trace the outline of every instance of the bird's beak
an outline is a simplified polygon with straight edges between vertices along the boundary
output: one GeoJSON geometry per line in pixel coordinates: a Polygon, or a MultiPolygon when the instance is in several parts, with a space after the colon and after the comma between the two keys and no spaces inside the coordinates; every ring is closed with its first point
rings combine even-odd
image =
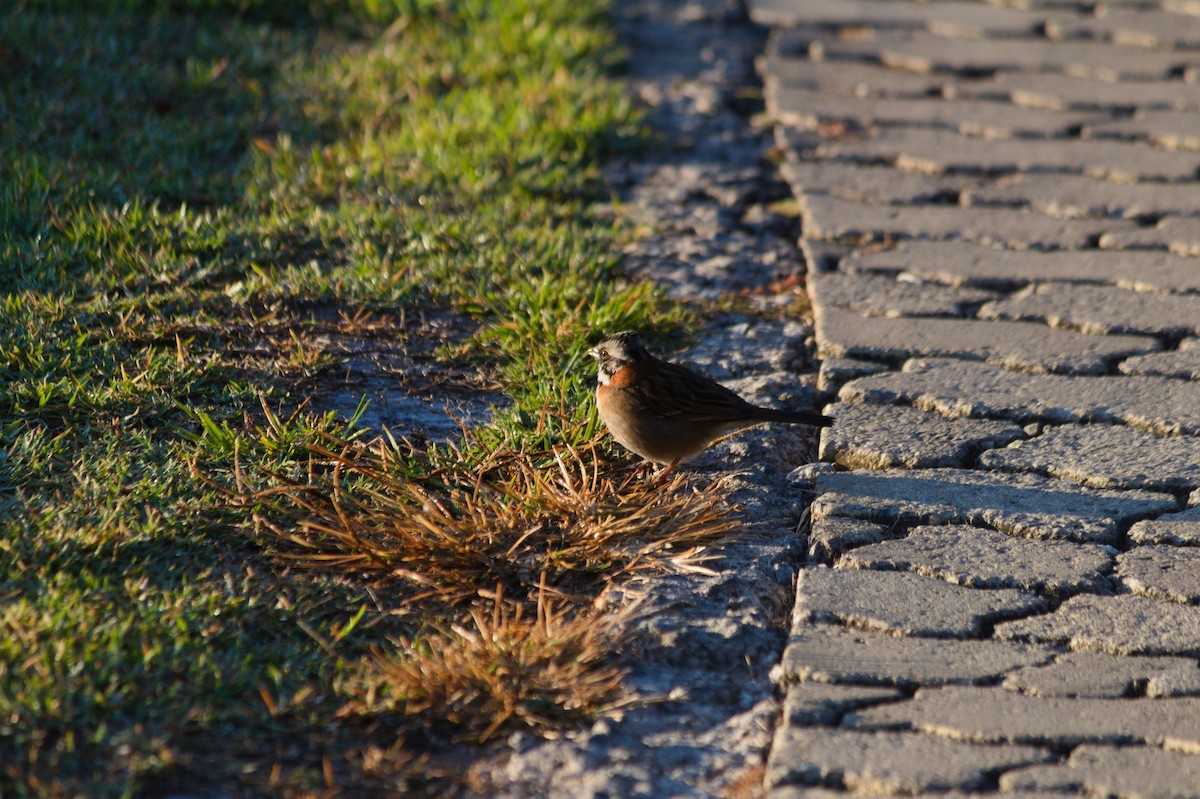
{"type": "Polygon", "coordinates": [[[599,353],[597,347],[593,347],[588,350],[587,353],[588,356],[595,360],[599,360],[599,353]]]}

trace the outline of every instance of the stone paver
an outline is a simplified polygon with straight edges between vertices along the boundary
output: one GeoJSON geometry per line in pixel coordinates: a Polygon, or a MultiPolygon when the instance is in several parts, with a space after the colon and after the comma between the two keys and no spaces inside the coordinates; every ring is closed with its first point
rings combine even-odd
{"type": "Polygon", "coordinates": [[[770,796],[919,795],[1177,797],[1200,797],[1200,287],[1200,9],[1195,0],[1112,0],[1095,5],[1046,0],[1005,4],[968,0],[750,0],[751,17],[772,27],[761,69],[785,179],[796,194],[822,364],[818,390],[837,393],[837,426],[822,432],[821,458],[837,466],[796,471],[797,487],[815,490],[807,560],[838,567],[805,570],[799,579],[792,635],[776,677],[786,689],[788,710],[768,761],[770,796]],[[983,765],[981,758],[1029,746],[1040,763],[983,765]],[[915,697],[863,691],[870,686],[919,690],[915,697]]]}
{"type": "Polygon", "coordinates": [[[883,372],[888,370],[886,365],[875,362],[849,358],[830,357],[822,360],[818,380],[818,389],[822,391],[832,391],[848,381],[872,374],[883,372]]]}
{"type": "Polygon", "coordinates": [[[975,683],[991,681],[1016,668],[1050,662],[1053,651],[1041,645],[1006,641],[903,638],[854,630],[827,624],[804,624],[794,627],[776,677],[782,682],[812,681],[909,687],[975,683]]]}
{"type": "Polygon", "coordinates": [[[818,141],[810,150],[815,158],[872,161],[885,160],[907,170],[935,173],[953,170],[979,173],[1062,172],[1086,175],[1121,182],[1132,182],[1140,180],[1181,181],[1193,177],[1200,164],[1200,153],[1158,149],[1143,143],[1107,140],[1085,141],[1069,139],[990,139],[967,136],[945,129],[894,126],[876,128],[870,137],[818,141]]]}
{"type": "Polygon", "coordinates": [[[1119,556],[1117,560],[1117,576],[1119,583],[1134,594],[1192,604],[1200,604],[1200,550],[1170,546],[1140,546],[1119,556]]]}
{"type": "Polygon", "coordinates": [[[901,242],[895,249],[852,254],[841,263],[844,269],[911,273],[920,277],[952,285],[970,285],[994,288],[1015,287],[1038,281],[1073,281],[1110,284],[1134,290],[1200,292],[1200,273],[1195,260],[1162,252],[1142,251],[1119,252],[1098,250],[1035,252],[995,249],[954,242],[912,242],[901,242]]]}
{"type": "Polygon", "coordinates": [[[1025,322],[991,322],[978,320],[931,317],[865,317],[854,312],[818,306],[815,313],[819,348],[822,355],[892,360],[922,356],[949,356],[985,360],[1005,366],[1042,371],[1102,374],[1113,359],[1158,350],[1158,342],[1150,337],[1129,335],[1091,336],[1073,331],[1052,329],[1041,324],[1025,322]]]}
{"type": "Polygon", "coordinates": [[[1018,743],[1064,747],[1087,743],[1143,743],[1160,746],[1169,742],[1174,746],[1200,749],[1200,698],[1182,697],[1167,699],[1130,699],[1045,697],[1033,696],[999,688],[950,686],[920,689],[913,699],[856,711],[847,720],[857,728],[884,727],[912,728],[959,740],[983,743],[1018,743]]]}
{"type": "MultiPolygon", "coordinates": [[[[924,799],[1063,799],[1062,794],[1036,791],[1022,791],[999,793],[973,791],[969,793],[961,791],[949,791],[932,794],[928,793],[916,794],[924,799]]],[[[771,799],[846,799],[847,793],[838,789],[817,787],[806,785],[783,785],[772,788],[767,795],[771,799]]],[[[854,799],[894,799],[895,794],[873,790],[868,792],[859,791],[853,794],[854,799]]]]}
{"type": "Polygon", "coordinates": [[[901,3],[888,0],[811,0],[802,4],[783,0],[756,0],[755,15],[759,22],[792,26],[797,24],[855,25],[867,20],[876,28],[926,29],[943,35],[977,40],[988,35],[1012,36],[1021,34],[1036,36],[1044,33],[1050,39],[1111,39],[1120,43],[1149,48],[1173,44],[1194,47],[1200,45],[1200,19],[1156,9],[1139,8],[1135,11],[1108,7],[1103,14],[1081,15],[1053,7],[1027,8],[1018,6],[947,0],[933,4],[901,3]]]}
{"type": "Polygon", "coordinates": [[[941,791],[982,787],[987,784],[988,775],[999,770],[1051,760],[1053,756],[1047,750],[1026,746],[984,746],[907,733],[864,733],[859,731],[784,727],[778,734],[767,766],[766,781],[770,787],[791,783],[814,784],[837,782],[858,793],[910,794],[919,791],[941,791]]]}
{"type": "Polygon", "coordinates": [[[815,682],[800,682],[789,687],[784,704],[784,714],[788,723],[802,726],[835,724],[848,711],[885,702],[898,700],[905,695],[897,687],[846,685],[815,682]]]}
{"type": "Polygon", "coordinates": [[[1001,320],[1040,321],[1055,327],[1065,327],[1096,335],[1111,333],[1135,333],[1179,335],[1200,333],[1200,294],[1176,295],[1129,291],[1091,284],[1041,283],[1005,298],[987,303],[980,309],[979,318],[1001,320]]]}
{"type": "Polygon", "coordinates": [[[1137,522],[1130,530],[1129,537],[1134,544],[1164,544],[1190,546],[1200,546],[1200,505],[1177,513],[1162,514],[1155,519],[1137,522]]]}
{"type": "Polygon", "coordinates": [[[1200,656],[1200,607],[1130,595],[1112,596],[1085,595],[1072,596],[1058,610],[1046,615],[998,624],[994,633],[1002,640],[1014,639],[1066,644],[1072,649],[1097,651],[1121,655],[1179,655],[1200,656]]]}
{"type": "Polygon", "coordinates": [[[1005,448],[983,453],[979,464],[988,469],[1036,472],[1066,479],[1097,488],[1135,487],[1163,491],[1190,491],[1200,486],[1200,436],[1161,436],[1121,426],[1107,425],[1066,425],[1048,429],[1037,437],[1014,443],[1005,448]]]}
{"type": "Polygon", "coordinates": [[[1194,184],[1188,183],[1116,183],[1079,175],[1029,173],[1011,176],[1000,181],[978,182],[974,185],[965,187],[962,200],[971,205],[1005,205],[1028,206],[1039,212],[1053,216],[1075,217],[1104,216],[1123,218],[1165,214],[1183,216],[1197,213],[1194,184]]]}
{"type": "Polygon", "coordinates": [[[814,521],[810,533],[809,556],[811,562],[830,563],[834,557],[846,550],[866,544],[877,543],[899,534],[892,531],[886,526],[858,519],[841,517],[830,517],[825,519],[814,521]]]}
{"type": "Polygon", "coordinates": [[[1151,695],[1149,688],[1152,684],[1161,686],[1169,680],[1178,683],[1200,681],[1200,671],[1195,660],[1178,657],[1125,657],[1095,652],[1073,652],[1058,656],[1054,663],[1020,668],[1006,676],[1002,687],[1034,696],[1053,697],[1118,698],[1132,696],[1144,688],[1151,695]]]}
{"type": "Polygon", "coordinates": [[[959,207],[954,205],[876,205],[853,202],[829,195],[809,194],[801,202],[807,233],[814,238],[836,239],[850,237],[867,240],[890,238],[952,238],[986,244],[1000,244],[1018,249],[1035,248],[1079,248],[1098,238],[1102,241],[1118,241],[1119,234],[1129,238],[1147,235],[1132,222],[1113,219],[1067,219],[1040,214],[1020,209],[959,207]]]}
{"type": "Polygon", "coordinates": [[[947,415],[1013,419],[1019,421],[1040,420],[1053,423],[1082,422],[1120,422],[1163,434],[1200,435],[1200,396],[1191,382],[1136,376],[1107,376],[1084,379],[1059,375],[1027,374],[981,363],[946,359],[916,359],[905,364],[904,370],[864,377],[845,384],[838,396],[851,402],[909,403],[947,415]]]}
{"type": "Polygon", "coordinates": [[[1101,592],[1107,589],[1106,575],[1112,571],[1113,555],[1109,547],[1024,539],[985,529],[959,525],[916,527],[906,538],[866,545],[848,552],[837,561],[840,568],[908,570],[923,576],[978,588],[1015,588],[1059,595],[1083,591],[1101,592]]]}
{"type": "Polygon", "coordinates": [[[798,580],[794,622],[835,622],[861,629],[883,631],[905,635],[947,637],[972,637],[980,635],[984,625],[1000,619],[1023,615],[1043,608],[1044,600],[1033,594],[1012,589],[976,590],[903,572],[874,573],[819,567],[803,570],[798,580]]]}
{"type": "Polygon", "coordinates": [[[958,469],[930,469],[913,471],[847,472],[820,475],[817,480],[818,496],[811,507],[814,523],[830,517],[851,517],[883,524],[974,524],[1033,539],[1110,544],[1117,542],[1121,527],[1128,522],[1174,509],[1176,502],[1173,496],[1143,491],[1107,491],[1086,488],[1033,475],[1003,475],[958,469]]]}
{"type": "Polygon", "coordinates": [[[983,178],[958,174],[932,175],[908,172],[889,166],[860,164],[848,162],[790,159],[780,166],[782,174],[798,193],[805,195],[827,194],[840,199],[884,205],[917,202],[946,202],[966,192],[973,192],[986,183],[983,178]]]}
{"type": "MultiPolygon", "coordinates": [[[[816,131],[829,120],[851,119],[861,124],[909,124],[944,127],[966,134],[991,138],[1009,138],[1025,135],[1051,136],[1063,135],[1081,127],[1106,133],[1113,138],[1128,138],[1147,133],[1143,126],[1118,135],[1122,130],[1107,127],[1107,118],[1094,111],[1065,111],[1053,109],[1026,109],[1016,115],[1009,103],[980,101],[947,102],[941,99],[925,98],[880,98],[833,94],[774,81],[767,84],[767,96],[778,120],[796,129],[816,131]]],[[[1160,125],[1149,130],[1171,130],[1160,125]]]]}
{"type": "Polygon", "coordinates": [[[877,62],[841,60],[811,61],[802,53],[797,53],[790,38],[773,35],[767,46],[764,72],[768,86],[774,79],[795,86],[817,88],[831,93],[855,96],[890,97],[918,97],[939,94],[948,97],[1010,101],[1019,108],[1095,110],[1125,112],[1129,109],[1200,111],[1200,84],[1182,79],[1112,82],[1076,75],[1047,72],[1001,72],[984,79],[969,75],[919,73],[890,68],[877,62]]]}
{"type": "Polygon", "coordinates": [[[854,403],[840,403],[824,409],[840,422],[822,434],[819,453],[822,460],[835,462],[848,468],[883,469],[898,467],[915,468],[965,466],[981,450],[1005,445],[1024,436],[1023,429],[1015,424],[993,420],[953,419],[934,413],[907,407],[870,405],[854,403]]]}
{"type": "Polygon", "coordinates": [[[777,81],[799,87],[817,88],[825,92],[847,96],[859,95],[916,96],[927,95],[939,89],[945,82],[942,78],[890,69],[866,62],[815,62],[780,49],[779,37],[772,37],[767,46],[764,83],[768,86],[777,81]]]}
{"type": "MultiPolygon", "coordinates": [[[[951,287],[920,280],[899,281],[877,273],[825,272],[811,274],[808,286],[813,300],[827,306],[843,308],[862,313],[890,316],[965,316],[974,308],[998,297],[997,293],[978,289],[951,287]]],[[[1200,306],[1200,295],[1196,300],[1200,306]]]]}
{"type": "Polygon", "coordinates": [[[1192,257],[1200,256],[1200,217],[1166,217],[1153,227],[1115,228],[1105,232],[1098,238],[1101,248],[1123,250],[1144,248],[1163,249],[1175,254],[1192,257]]]}
{"type": "Polygon", "coordinates": [[[1129,47],[1112,47],[1102,42],[1080,41],[1057,41],[1045,38],[999,39],[953,39],[925,31],[899,30],[877,30],[869,40],[859,37],[830,38],[817,29],[798,27],[779,32],[781,53],[814,55],[813,42],[819,41],[817,52],[826,60],[875,60],[887,66],[914,72],[951,71],[996,71],[1005,72],[1042,71],[1081,75],[1099,80],[1153,80],[1164,79],[1189,63],[1189,55],[1171,51],[1129,47]]]}
{"type": "Polygon", "coordinates": [[[1146,111],[1133,118],[1111,121],[1103,123],[1085,123],[1087,135],[1097,137],[1144,138],[1159,146],[1169,149],[1200,150],[1200,115],[1193,112],[1171,111],[1146,111]]]}
{"type": "Polygon", "coordinates": [[[1086,745],[1075,748],[1065,763],[1030,767],[1007,772],[1000,777],[1000,786],[1006,798],[1010,792],[1050,790],[1060,796],[1065,792],[1079,796],[1112,796],[1131,799],[1196,799],[1200,792],[1200,756],[1148,747],[1116,747],[1086,745]]]}
{"type": "Polygon", "coordinates": [[[1195,668],[1196,664],[1195,660],[1189,660],[1189,666],[1162,672],[1151,676],[1146,685],[1146,696],[1153,698],[1162,697],[1185,696],[1195,696],[1200,695],[1200,669],[1195,668]]]}
{"type": "MultiPolygon", "coordinates": [[[[1073,174],[1024,173],[993,179],[976,174],[930,174],[904,171],[893,166],[838,161],[790,160],[781,167],[785,178],[802,194],[828,194],[842,199],[881,205],[906,203],[955,202],[960,206],[1026,208],[1051,217],[1080,218],[1090,217],[1135,218],[1146,215],[1184,216],[1196,214],[1195,186],[1189,183],[1119,183],[1073,174]]],[[[1094,252],[1060,254],[1057,259],[1064,267],[1073,265],[1062,256],[1069,254],[1092,260],[1094,252]]],[[[1117,268],[1113,274],[1124,278],[1126,270],[1117,268]]],[[[939,260],[954,261],[944,254],[939,260]]]]}
{"type": "Polygon", "coordinates": [[[916,4],[891,2],[887,0],[817,0],[801,4],[785,0],[756,0],[754,7],[756,19],[762,23],[792,26],[799,24],[851,25],[867,20],[875,27],[902,27],[922,29],[932,25],[940,29],[951,27],[977,34],[985,31],[993,33],[1034,33],[1046,20],[1048,15],[1031,10],[986,5],[974,2],[942,2],[928,7],[916,4]]]}
{"type": "Polygon", "coordinates": [[[1183,342],[1178,350],[1141,356],[1134,356],[1123,361],[1119,365],[1120,372],[1126,374],[1171,377],[1194,380],[1200,380],[1200,345],[1197,345],[1198,339],[1188,339],[1183,342]]]}
{"type": "Polygon", "coordinates": [[[1200,110],[1200,84],[1179,79],[1111,82],[1097,80],[1077,75],[1009,72],[998,75],[993,81],[978,88],[982,92],[1003,91],[1018,104],[1043,108],[1106,108],[1119,110],[1133,108],[1173,110],[1200,110]]]}

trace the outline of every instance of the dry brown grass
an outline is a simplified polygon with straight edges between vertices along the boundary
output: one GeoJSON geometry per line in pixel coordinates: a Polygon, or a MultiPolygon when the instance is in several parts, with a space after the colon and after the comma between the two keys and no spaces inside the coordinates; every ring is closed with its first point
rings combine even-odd
{"type": "Polygon", "coordinates": [[[355,443],[327,436],[310,448],[312,456],[302,474],[239,475],[227,495],[232,504],[251,513],[257,531],[273,554],[295,566],[333,570],[373,581],[377,590],[388,590],[411,623],[407,635],[365,659],[362,694],[347,707],[353,713],[396,710],[431,727],[449,729],[460,739],[481,741],[514,727],[545,729],[628,703],[614,655],[628,629],[628,608],[608,607],[608,588],[649,572],[704,570],[713,544],[726,538],[736,526],[726,505],[710,490],[694,490],[681,474],[662,484],[635,471],[606,464],[594,445],[530,453],[503,445],[432,453],[394,442],[355,443]]]}
{"type": "Polygon", "coordinates": [[[490,613],[481,608],[471,608],[469,625],[456,624],[429,637],[401,643],[397,652],[378,655],[371,666],[390,696],[379,703],[369,696],[366,709],[400,705],[406,714],[418,716],[433,727],[447,727],[475,741],[486,741],[500,731],[515,727],[553,729],[581,714],[590,715],[613,710],[632,701],[622,687],[623,670],[613,662],[613,652],[620,638],[621,620],[595,610],[576,612],[564,607],[555,611],[546,600],[538,605],[536,618],[527,617],[523,606],[496,601],[490,613]]]}
{"type": "Polygon", "coordinates": [[[515,601],[532,603],[540,591],[589,605],[609,584],[640,572],[697,569],[711,556],[707,548],[735,528],[724,504],[710,492],[692,490],[681,475],[662,485],[646,479],[633,470],[604,468],[593,447],[532,454],[498,448],[480,459],[462,455],[416,482],[396,466],[412,457],[380,442],[368,447],[342,442],[341,448],[312,447],[320,466],[310,467],[302,479],[270,474],[271,487],[241,493],[236,500],[244,507],[255,508],[254,521],[276,555],[300,566],[339,569],[403,584],[409,601],[457,606],[492,597],[497,589],[515,601]]]}

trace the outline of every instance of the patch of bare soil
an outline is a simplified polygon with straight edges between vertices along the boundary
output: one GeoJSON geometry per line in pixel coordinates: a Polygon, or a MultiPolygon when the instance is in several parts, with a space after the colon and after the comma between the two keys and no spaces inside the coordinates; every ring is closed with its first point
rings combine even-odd
{"type": "Polygon", "coordinates": [[[485,423],[493,407],[507,404],[496,370],[466,356],[456,361],[442,354],[461,350],[478,327],[477,320],[446,310],[349,313],[322,308],[309,308],[247,317],[218,325],[209,324],[172,328],[162,335],[179,338],[219,359],[232,377],[259,386],[275,386],[294,403],[305,401],[307,410],[319,413],[334,411],[344,418],[353,415],[364,397],[367,403],[359,424],[373,431],[389,430],[395,438],[407,438],[415,443],[456,439],[462,427],[485,423]]]}

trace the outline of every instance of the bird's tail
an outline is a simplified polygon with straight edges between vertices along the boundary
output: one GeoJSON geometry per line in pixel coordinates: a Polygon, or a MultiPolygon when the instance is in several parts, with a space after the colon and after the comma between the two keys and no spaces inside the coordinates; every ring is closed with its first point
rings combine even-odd
{"type": "Polygon", "coordinates": [[[756,421],[775,422],[794,424],[804,424],[819,427],[827,427],[832,426],[834,422],[833,418],[814,411],[797,411],[756,407],[754,417],[756,421]]]}

